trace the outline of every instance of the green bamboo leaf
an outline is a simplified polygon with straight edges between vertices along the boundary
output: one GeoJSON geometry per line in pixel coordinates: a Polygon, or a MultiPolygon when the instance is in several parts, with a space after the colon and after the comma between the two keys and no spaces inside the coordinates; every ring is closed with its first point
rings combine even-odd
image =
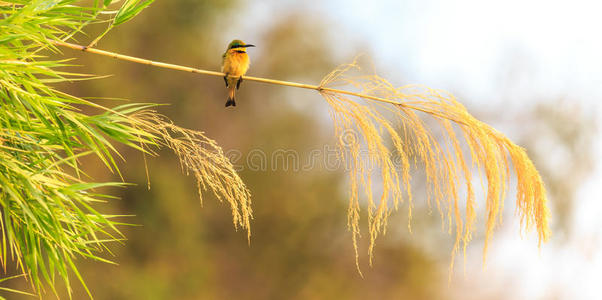
{"type": "MultiPolygon", "coordinates": [[[[31,296],[35,297],[37,295],[26,292],[14,289],[4,287],[0,287],[0,290],[6,291],[8,292],[20,294],[25,295],[31,296]]],[[[2,297],[1,299],[7,299],[2,297]]]]}
{"type": "Polygon", "coordinates": [[[46,11],[51,9],[61,2],[63,0],[42,0],[40,1],[34,1],[32,4],[33,8],[34,7],[33,11],[35,12],[39,12],[46,11]]]}
{"type": "Polygon", "coordinates": [[[113,182],[104,182],[102,183],[84,183],[74,184],[70,185],[67,189],[74,192],[78,191],[82,191],[103,187],[116,187],[128,185],[127,183],[113,182]]]}
{"type": "Polygon", "coordinates": [[[116,26],[128,21],[137,15],[145,8],[149,6],[155,0],[145,0],[141,2],[141,0],[127,0],[118,12],[114,19],[113,26],[116,26]]]}

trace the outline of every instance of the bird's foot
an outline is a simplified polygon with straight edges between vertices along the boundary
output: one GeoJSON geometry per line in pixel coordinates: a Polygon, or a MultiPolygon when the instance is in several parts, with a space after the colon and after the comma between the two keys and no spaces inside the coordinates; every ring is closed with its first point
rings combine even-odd
{"type": "Polygon", "coordinates": [[[244,77],[240,76],[237,82],[236,88],[239,89],[241,82],[242,84],[243,79],[243,78],[244,77]]]}

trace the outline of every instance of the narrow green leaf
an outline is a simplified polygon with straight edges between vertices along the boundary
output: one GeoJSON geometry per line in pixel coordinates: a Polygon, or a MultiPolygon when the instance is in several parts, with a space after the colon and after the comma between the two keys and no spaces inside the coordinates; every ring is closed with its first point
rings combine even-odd
{"type": "Polygon", "coordinates": [[[144,0],[142,3],[141,0],[127,0],[118,12],[113,22],[113,26],[116,26],[128,21],[137,15],[145,8],[149,6],[155,0],[144,0]]]}

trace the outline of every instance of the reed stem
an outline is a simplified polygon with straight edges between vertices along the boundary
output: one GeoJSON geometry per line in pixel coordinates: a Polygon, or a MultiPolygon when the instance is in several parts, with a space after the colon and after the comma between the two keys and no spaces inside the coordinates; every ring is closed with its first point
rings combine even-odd
{"type": "MultiPolygon", "coordinates": [[[[344,94],[395,105],[423,112],[434,116],[440,118],[452,121],[459,124],[467,125],[465,122],[445,116],[436,112],[417,106],[384,98],[343,90],[315,85],[286,81],[250,76],[243,76],[244,81],[252,81],[270,84],[316,90],[321,93],[326,92],[344,94]]],[[[62,41],[50,40],[55,45],[65,47],[95,54],[111,57],[117,59],[158,67],[193,73],[222,77],[226,75],[225,73],[200,69],[173,64],[154,61],[136,57],[88,47],[62,41]]]]}

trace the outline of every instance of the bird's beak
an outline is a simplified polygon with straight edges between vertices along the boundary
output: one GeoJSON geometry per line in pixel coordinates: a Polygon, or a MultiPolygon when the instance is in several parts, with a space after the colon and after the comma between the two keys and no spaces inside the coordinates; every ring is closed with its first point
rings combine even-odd
{"type": "Polygon", "coordinates": [[[245,45],[241,46],[246,48],[249,47],[257,47],[255,45],[249,44],[245,44],[247,45],[245,45]]]}

